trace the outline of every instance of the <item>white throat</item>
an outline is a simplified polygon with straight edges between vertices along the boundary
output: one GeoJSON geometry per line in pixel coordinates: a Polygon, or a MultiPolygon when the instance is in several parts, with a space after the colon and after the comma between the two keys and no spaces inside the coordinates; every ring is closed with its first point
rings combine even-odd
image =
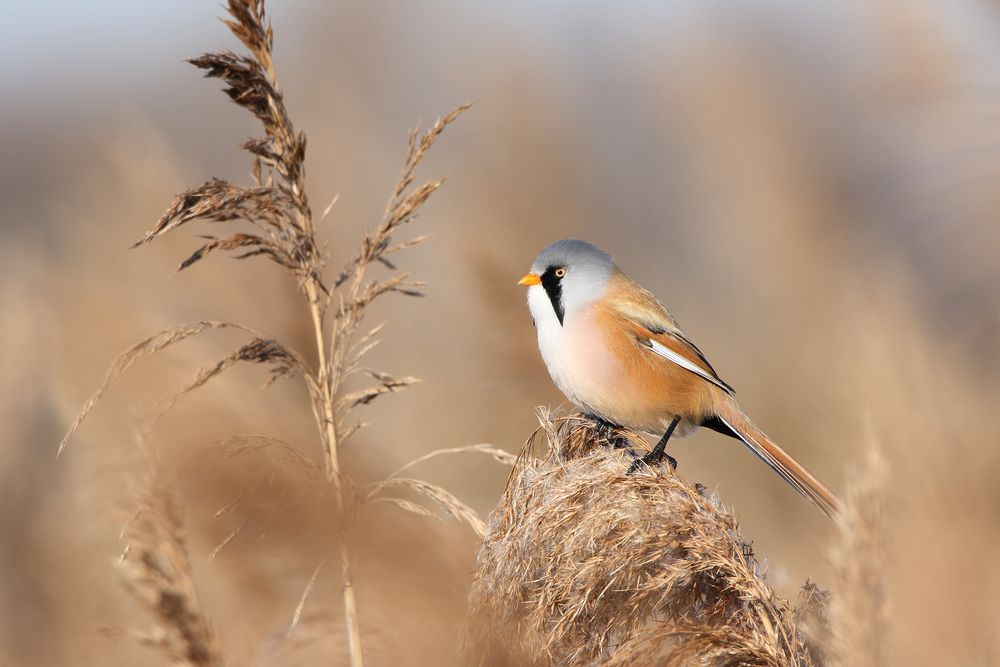
{"type": "Polygon", "coordinates": [[[565,324],[572,325],[573,313],[566,313],[562,323],[558,318],[547,293],[541,285],[528,287],[527,294],[528,304],[536,329],[540,354],[554,382],[567,397],[576,402],[566,391],[570,384],[567,374],[567,361],[565,353],[568,341],[565,324]]]}
{"type": "Polygon", "coordinates": [[[558,335],[563,327],[545,290],[541,285],[535,285],[528,288],[527,293],[527,298],[529,309],[538,332],[540,344],[544,330],[546,336],[552,337],[558,335]]]}

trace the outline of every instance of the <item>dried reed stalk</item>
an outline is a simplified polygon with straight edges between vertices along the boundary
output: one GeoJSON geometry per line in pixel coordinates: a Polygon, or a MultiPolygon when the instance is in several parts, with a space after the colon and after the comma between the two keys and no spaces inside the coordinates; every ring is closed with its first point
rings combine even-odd
{"type": "Polygon", "coordinates": [[[819,648],[812,645],[802,628],[822,617],[823,596],[807,586],[798,606],[779,598],[769,586],[748,542],[739,533],[737,522],[713,494],[664,467],[627,476],[636,436],[624,431],[609,432],[587,418],[576,416],[555,421],[542,413],[542,427],[523,449],[500,503],[490,517],[470,598],[470,616],[462,644],[466,662],[473,664],[603,665],[819,665],[819,648]],[[540,433],[548,444],[546,453],[536,452],[540,433]]]}
{"type": "MultiPolygon", "coordinates": [[[[272,59],[273,30],[265,15],[263,0],[228,0],[229,19],[224,22],[247,50],[246,56],[226,51],[205,54],[189,61],[210,77],[225,81],[227,95],[261,122],[265,136],[246,141],[243,146],[253,157],[254,185],[247,187],[214,178],[181,194],[135,246],[146,244],[191,222],[242,223],[245,227],[228,235],[210,234],[178,267],[183,271],[216,252],[229,252],[237,259],[264,257],[293,274],[308,305],[315,337],[317,364],[312,369],[298,352],[240,326],[225,323],[201,322],[169,329],[134,346],[115,362],[101,386],[84,407],[60,447],[60,452],[108,385],[137,360],[210,329],[230,326],[252,334],[254,338],[213,364],[201,368],[190,381],[163,404],[160,415],[179,399],[241,361],[269,365],[272,377],[301,376],[307,384],[320,436],[325,474],[333,500],[340,554],[344,615],[351,665],[362,666],[362,650],[348,536],[350,519],[357,513],[356,495],[345,488],[340,461],[340,449],[345,440],[365,425],[360,422],[348,423],[351,410],[416,382],[417,378],[398,378],[362,367],[362,358],[376,344],[381,325],[359,335],[367,309],[377,298],[393,293],[419,297],[418,284],[407,273],[373,279],[371,269],[377,266],[396,272],[389,256],[424,241],[422,237],[396,243],[393,238],[442,184],[442,179],[415,186],[415,170],[444,129],[469,107],[463,105],[445,116],[424,133],[411,131],[400,180],[392,190],[381,223],[364,237],[356,253],[331,283],[324,279],[326,258],[315,235],[313,218],[305,187],[305,134],[295,129],[286,107],[272,59]],[[356,392],[344,393],[347,380],[366,374],[374,383],[356,392]]],[[[474,512],[445,490],[421,480],[392,478],[360,495],[366,502],[390,488],[406,487],[422,494],[481,531],[481,522],[474,512]]],[[[379,496],[412,511],[428,512],[406,499],[379,496]]]]}
{"type": "Polygon", "coordinates": [[[174,664],[195,667],[220,667],[225,664],[218,636],[203,610],[198,598],[187,548],[182,503],[160,476],[155,465],[150,465],[151,472],[143,490],[138,510],[122,532],[127,545],[119,564],[124,574],[123,579],[128,589],[141,604],[149,609],[157,620],[155,628],[149,631],[132,634],[141,644],[158,648],[164,652],[174,664]]]}
{"type": "Polygon", "coordinates": [[[832,664],[841,667],[856,666],[877,667],[885,664],[884,648],[888,625],[888,609],[885,592],[884,569],[886,554],[884,515],[884,492],[887,482],[887,464],[875,442],[868,448],[865,462],[848,480],[845,496],[845,510],[837,519],[838,536],[831,553],[837,592],[830,604],[832,664]]]}

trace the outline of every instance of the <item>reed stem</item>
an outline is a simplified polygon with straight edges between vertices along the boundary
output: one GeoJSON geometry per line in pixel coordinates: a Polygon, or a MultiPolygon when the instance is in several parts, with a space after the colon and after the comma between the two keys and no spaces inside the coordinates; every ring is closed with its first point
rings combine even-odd
{"type": "Polygon", "coordinates": [[[322,407],[322,424],[320,430],[323,443],[326,475],[331,485],[335,503],[335,521],[337,526],[342,577],[342,589],[345,621],[351,667],[362,667],[364,662],[361,644],[359,618],[353,584],[351,557],[347,539],[346,515],[340,473],[339,455],[330,371],[324,331],[324,317],[316,282],[311,280],[305,283],[305,293],[309,302],[316,340],[318,364],[318,384],[320,388],[322,407]]]}

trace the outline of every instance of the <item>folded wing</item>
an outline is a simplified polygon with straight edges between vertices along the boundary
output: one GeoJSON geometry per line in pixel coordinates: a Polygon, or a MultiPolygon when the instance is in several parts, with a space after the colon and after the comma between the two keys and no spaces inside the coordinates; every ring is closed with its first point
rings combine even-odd
{"type": "Polygon", "coordinates": [[[653,353],[697,375],[731,395],[735,392],[732,387],[722,380],[703,354],[684,334],[668,311],[652,294],[633,283],[632,288],[624,292],[621,297],[612,300],[613,308],[632,325],[632,329],[639,343],[649,349],[653,353]]]}

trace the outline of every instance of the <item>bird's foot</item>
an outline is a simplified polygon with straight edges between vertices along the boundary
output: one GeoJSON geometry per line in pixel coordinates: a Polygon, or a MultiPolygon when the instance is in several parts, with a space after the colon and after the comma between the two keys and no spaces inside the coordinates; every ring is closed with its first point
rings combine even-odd
{"type": "Polygon", "coordinates": [[[677,460],[670,455],[663,452],[657,453],[655,450],[648,453],[642,457],[635,460],[631,463],[625,475],[631,475],[638,471],[642,466],[651,467],[658,465],[665,458],[673,471],[677,469],[677,460]]]}
{"type": "Polygon", "coordinates": [[[665,453],[665,449],[666,445],[681,419],[680,415],[675,415],[667,429],[663,435],[650,452],[645,455],[640,461],[633,462],[629,468],[626,474],[631,474],[638,470],[640,465],[644,464],[648,466],[658,465],[665,456],[673,471],[677,466],[677,460],[665,453]]]}

